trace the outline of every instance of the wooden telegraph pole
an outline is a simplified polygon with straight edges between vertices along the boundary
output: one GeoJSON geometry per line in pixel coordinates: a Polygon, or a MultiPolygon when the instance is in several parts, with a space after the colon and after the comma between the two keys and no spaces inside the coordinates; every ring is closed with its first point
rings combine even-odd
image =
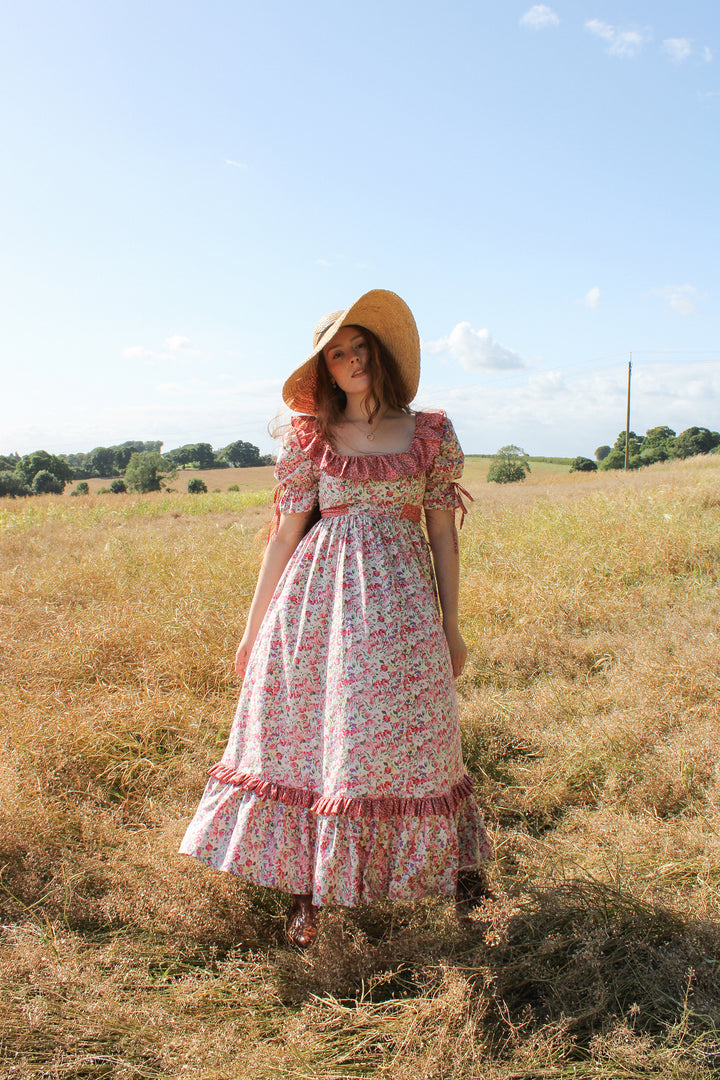
{"type": "Polygon", "coordinates": [[[627,390],[626,428],[625,456],[624,459],[624,470],[628,471],[629,447],[630,415],[630,397],[632,364],[631,359],[632,354],[630,352],[630,359],[628,365],[627,390]]]}

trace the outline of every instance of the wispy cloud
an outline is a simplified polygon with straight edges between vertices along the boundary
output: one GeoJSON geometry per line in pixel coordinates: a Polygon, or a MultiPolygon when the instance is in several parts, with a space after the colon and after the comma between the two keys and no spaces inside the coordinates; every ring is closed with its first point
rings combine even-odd
{"type": "Polygon", "coordinates": [[[550,370],[533,376],[528,379],[528,389],[530,394],[542,398],[553,398],[568,392],[562,374],[558,371],[550,370]]]}
{"type": "Polygon", "coordinates": [[[703,60],[708,63],[712,62],[714,58],[714,54],[711,48],[706,45],[703,49],[703,60]]]}
{"type": "Polygon", "coordinates": [[[183,382],[177,381],[170,381],[157,384],[156,389],[158,393],[162,394],[183,395],[196,394],[199,390],[208,386],[208,383],[204,380],[192,378],[183,382]]]}
{"type": "Polygon", "coordinates": [[[653,290],[653,294],[666,301],[672,311],[682,315],[691,315],[695,313],[698,301],[707,296],[694,286],[689,284],[683,285],[668,285],[662,288],[653,290]]]}
{"type": "Polygon", "coordinates": [[[606,42],[608,47],[608,52],[612,55],[624,58],[632,58],[636,56],[650,35],[649,30],[620,30],[614,26],[596,18],[585,21],[585,29],[606,42]]]}
{"type": "Polygon", "coordinates": [[[136,345],[121,349],[121,355],[127,359],[154,359],[157,355],[156,353],[140,345],[136,345]]]}
{"type": "Polygon", "coordinates": [[[183,358],[200,355],[198,351],[189,338],[183,335],[175,334],[165,339],[162,350],[152,349],[142,345],[129,346],[121,350],[121,355],[127,359],[140,359],[151,365],[160,361],[176,361],[183,358]]]}
{"type": "MultiPolygon", "coordinates": [[[[626,363],[622,361],[615,372],[593,372],[566,378],[559,371],[549,370],[518,377],[510,394],[506,384],[475,380],[454,388],[422,382],[416,406],[442,408],[448,411],[466,453],[492,452],[506,443],[518,443],[531,453],[592,456],[594,446],[612,442],[624,424],[626,397],[626,363]]],[[[637,361],[633,356],[633,429],[641,433],[658,424],[668,424],[678,432],[692,425],[716,426],[717,404],[720,399],[720,365],[706,361],[694,363],[660,363],[642,358],[637,361]]]]}
{"type": "Polygon", "coordinates": [[[225,164],[236,168],[244,170],[248,168],[248,164],[239,162],[229,159],[225,159],[225,164]]]}
{"type": "Polygon", "coordinates": [[[469,322],[458,323],[447,337],[423,343],[422,347],[425,352],[431,354],[448,354],[458,361],[463,368],[468,371],[514,369],[527,367],[525,363],[518,354],[494,340],[487,329],[474,330],[469,322]]]}
{"type": "Polygon", "coordinates": [[[597,19],[586,20],[585,27],[588,31],[609,42],[613,42],[615,35],[615,30],[612,26],[597,19]]]}
{"type": "Polygon", "coordinates": [[[533,4],[523,15],[519,21],[521,26],[523,26],[534,29],[541,29],[560,24],[560,18],[550,7],[544,4],[533,4]]]}
{"type": "Polygon", "coordinates": [[[684,38],[668,38],[663,40],[663,50],[670,60],[676,64],[680,64],[687,60],[692,53],[692,43],[690,39],[684,38]]]}
{"type": "Polygon", "coordinates": [[[180,335],[173,335],[166,339],[164,343],[165,347],[173,351],[177,351],[181,350],[186,351],[196,351],[192,341],[187,337],[180,335]]]}
{"type": "Polygon", "coordinates": [[[598,305],[600,297],[600,288],[597,286],[593,286],[586,293],[583,301],[586,307],[592,309],[596,309],[598,305]]]}

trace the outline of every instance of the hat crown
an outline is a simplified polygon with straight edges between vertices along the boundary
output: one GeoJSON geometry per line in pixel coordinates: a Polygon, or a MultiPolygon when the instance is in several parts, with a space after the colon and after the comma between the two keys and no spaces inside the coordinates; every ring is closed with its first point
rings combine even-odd
{"type": "Polygon", "coordinates": [[[343,315],[343,310],[338,310],[322,317],[317,324],[313,333],[313,348],[317,347],[318,343],[325,333],[334,322],[343,315]]]}

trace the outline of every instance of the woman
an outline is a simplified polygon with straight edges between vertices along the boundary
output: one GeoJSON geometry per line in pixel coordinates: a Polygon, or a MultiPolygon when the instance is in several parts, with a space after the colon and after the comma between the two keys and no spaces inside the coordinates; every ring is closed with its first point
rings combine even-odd
{"type": "Polygon", "coordinates": [[[409,405],[417,390],[420,362],[419,338],[411,311],[395,293],[373,289],[346,310],[327,315],[315,328],[312,354],[285,382],[283,399],[295,412],[277,466],[276,516],[236,661],[236,672],[245,679],[226,751],[216,767],[180,850],[212,866],[293,894],[286,934],[293,945],[307,948],[316,934],[317,908],[326,903],[353,905],[382,898],[415,899],[428,894],[456,894],[462,901],[491,848],[462,762],[454,678],[462,672],[467,650],[458,628],[458,549],[454,510],[463,507],[456,482],[464,461],[450,422],[442,412],[411,412],[409,405]],[[432,559],[420,523],[423,507],[432,559]]]}

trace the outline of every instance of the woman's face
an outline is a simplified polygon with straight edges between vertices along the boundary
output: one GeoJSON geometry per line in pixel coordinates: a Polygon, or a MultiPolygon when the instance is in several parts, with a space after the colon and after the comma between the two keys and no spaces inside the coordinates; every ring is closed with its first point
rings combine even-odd
{"type": "Polygon", "coordinates": [[[323,354],[329,374],[341,390],[348,394],[366,394],[371,386],[371,377],[368,369],[369,357],[369,348],[367,336],[361,327],[353,326],[343,326],[324,349],[323,354]]]}

